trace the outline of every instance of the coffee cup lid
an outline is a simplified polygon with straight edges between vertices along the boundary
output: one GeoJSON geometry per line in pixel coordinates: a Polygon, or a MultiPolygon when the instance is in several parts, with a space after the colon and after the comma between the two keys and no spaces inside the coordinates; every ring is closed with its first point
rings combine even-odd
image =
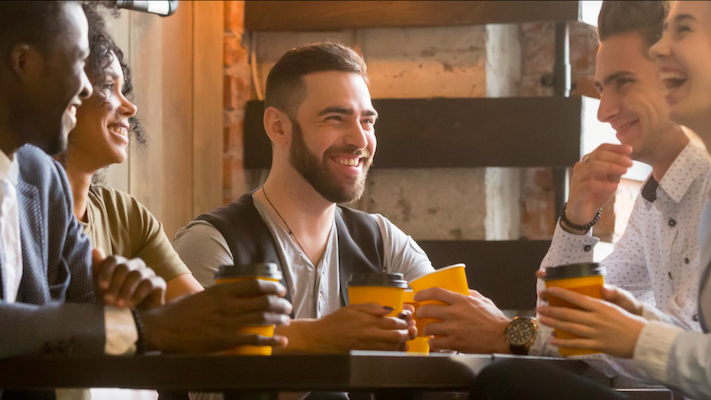
{"type": "Polygon", "coordinates": [[[226,265],[220,266],[215,276],[215,279],[237,278],[242,277],[260,277],[280,280],[282,279],[282,275],[275,263],[254,263],[256,264],[240,265],[226,265]]]}
{"type": "Polygon", "coordinates": [[[403,278],[403,274],[399,273],[355,273],[350,275],[350,279],[348,283],[348,287],[365,286],[372,286],[389,287],[402,288],[404,289],[408,287],[407,282],[403,278]]]}
{"type": "Polygon", "coordinates": [[[597,263],[578,263],[574,264],[564,265],[546,268],[546,273],[542,280],[546,281],[570,278],[574,278],[590,276],[606,275],[606,269],[597,263]]]}

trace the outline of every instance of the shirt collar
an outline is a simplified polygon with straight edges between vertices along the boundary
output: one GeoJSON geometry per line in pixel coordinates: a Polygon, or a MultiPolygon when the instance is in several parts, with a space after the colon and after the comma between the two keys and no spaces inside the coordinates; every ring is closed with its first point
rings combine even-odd
{"type": "Polygon", "coordinates": [[[19,170],[19,165],[16,156],[11,160],[4,152],[0,150],[0,180],[5,181],[9,180],[11,182],[16,186],[18,182],[19,170]]]}
{"type": "MultiPolygon", "coordinates": [[[[700,148],[690,142],[677,157],[658,184],[661,189],[676,203],[680,202],[698,176],[708,171],[711,165],[705,150],[700,148]]],[[[656,182],[651,175],[642,190],[644,192],[646,187],[652,181],[656,182]]]]}

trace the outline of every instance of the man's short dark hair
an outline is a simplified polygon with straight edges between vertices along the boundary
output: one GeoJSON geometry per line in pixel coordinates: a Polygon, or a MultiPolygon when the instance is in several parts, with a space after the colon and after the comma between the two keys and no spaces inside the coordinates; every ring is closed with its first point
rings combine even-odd
{"type": "Polygon", "coordinates": [[[61,36],[67,29],[65,22],[62,16],[67,2],[63,1],[0,1],[0,58],[5,60],[11,48],[20,43],[24,43],[37,47],[43,54],[47,54],[52,47],[57,37],[61,36]]]}
{"type": "Polygon", "coordinates": [[[332,42],[327,42],[308,45],[290,50],[272,68],[267,78],[265,107],[274,107],[294,118],[296,110],[305,97],[305,85],[303,80],[304,76],[312,73],[330,71],[339,71],[359,74],[368,84],[367,70],[364,60],[354,51],[350,48],[341,44],[332,42]]]}
{"type": "Polygon", "coordinates": [[[601,43],[611,37],[632,32],[638,32],[644,40],[645,47],[644,52],[656,42],[661,37],[663,24],[669,9],[669,1],[615,1],[605,0],[602,5],[598,20],[598,38],[601,43]]]}

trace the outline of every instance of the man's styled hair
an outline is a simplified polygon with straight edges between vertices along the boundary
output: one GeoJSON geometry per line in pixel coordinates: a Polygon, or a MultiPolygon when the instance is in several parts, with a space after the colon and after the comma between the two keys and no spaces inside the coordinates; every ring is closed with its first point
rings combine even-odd
{"type": "Polygon", "coordinates": [[[65,32],[66,26],[62,17],[67,2],[63,1],[0,1],[0,58],[4,61],[11,48],[17,44],[24,43],[34,46],[46,55],[53,45],[56,38],[65,32]]]}
{"type": "Polygon", "coordinates": [[[646,56],[646,50],[659,40],[661,36],[663,24],[669,9],[669,1],[615,1],[605,0],[602,5],[598,20],[598,38],[601,43],[611,37],[626,33],[637,32],[642,35],[646,47],[644,50],[646,56]]]}
{"type": "Polygon", "coordinates": [[[312,73],[330,71],[339,71],[359,74],[368,85],[367,69],[364,60],[354,51],[350,48],[341,44],[332,42],[325,42],[308,45],[291,50],[281,57],[268,74],[266,88],[265,107],[274,107],[295,119],[294,114],[305,97],[305,84],[303,80],[304,76],[312,73]]]}

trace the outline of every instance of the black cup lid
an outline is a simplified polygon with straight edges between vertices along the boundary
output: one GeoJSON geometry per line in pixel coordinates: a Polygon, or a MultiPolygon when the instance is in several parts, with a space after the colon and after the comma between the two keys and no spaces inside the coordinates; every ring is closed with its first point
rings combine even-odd
{"type": "Polygon", "coordinates": [[[350,275],[350,279],[348,283],[348,287],[367,286],[393,287],[407,289],[407,282],[403,278],[403,274],[397,273],[387,274],[389,273],[355,273],[350,275]]]}
{"type": "Polygon", "coordinates": [[[546,268],[546,273],[543,279],[545,281],[561,279],[603,275],[607,274],[605,268],[596,263],[578,263],[576,264],[572,264],[546,268]]]}
{"type": "Polygon", "coordinates": [[[254,263],[256,264],[242,265],[226,265],[220,266],[218,271],[215,276],[215,279],[237,278],[242,277],[261,277],[282,280],[282,275],[275,263],[254,263]]]}

